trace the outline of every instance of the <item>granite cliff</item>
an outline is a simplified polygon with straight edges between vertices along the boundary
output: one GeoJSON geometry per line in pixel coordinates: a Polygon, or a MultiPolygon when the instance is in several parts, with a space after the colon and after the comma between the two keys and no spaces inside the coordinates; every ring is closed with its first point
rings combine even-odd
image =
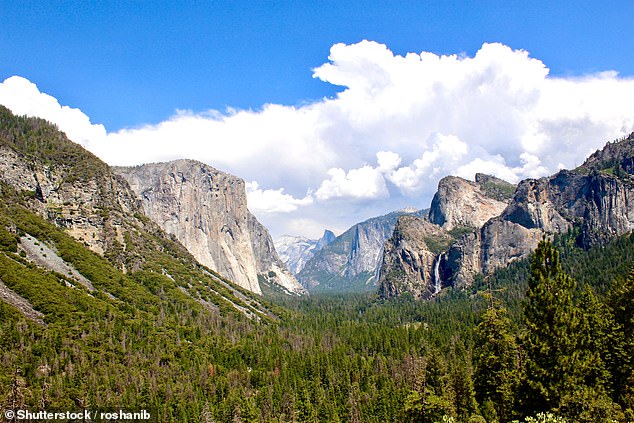
{"type": "Polygon", "coordinates": [[[451,236],[439,226],[419,217],[406,215],[399,217],[392,236],[385,244],[385,248],[379,276],[379,295],[383,298],[397,297],[405,293],[410,293],[419,299],[429,299],[440,291],[442,278],[438,275],[441,257],[438,253],[449,245],[451,236]]]}
{"type": "Polygon", "coordinates": [[[305,292],[278,257],[269,233],[248,210],[244,180],[217,170],[205,164],[191,160],[178,160],[173,162],[148,164],[134,167],[114,168],[117,173],[126,179],[132,189],[139,197],[146,215],[185,246],[199,262],[252,292],[261,293],[258,275],[281,286],[290,293],[301,294],[305,292]]]}
{"type": "Polygon", "coordinates": [[[480,228],[490,219],[500,214],[507,207],[514,185],[489,175],[477,174],[474,182],[459,177],[449,176],[439,180],[438,190],[433,198],[429,212],[425,219],[400,216],[393,234],[385,243],[384,254],[379,275],[379,293],[381,297],[387,298],[409,293],[419,299],[428,299],[450,283],[450,271],[447,267],[447,250],[458,240],[471,235],[480,228]]]}
{"type": "Polygon", "coordinates": [[[430,298],[435,286],[455,286],[461,288],[471,285],[477,273],[488,273],[514,260],[526,257],[534,250],[542,236],[575,231],[577,244],[584,247],[600,244],[634,229],[634,134],[617,142],[610,143],[589,157],[583,165],[573,170],[563,170],[549,177],[521,181],[511,196],[510,184],[485,175],[477,175],[475,183],[455,177],[447,177],[440,181],[438,191],[433,200],[427,221],[399,221],[394,234],[386,243],[381,273],[379,293],[385,298],[408,292],[419,298],[430,298]],[[435,244],[437,248],[430,248],[429,237],[444,240],[435,244]],[[438,236],[444,232],[449,238],[438,236]],[[415,257],[426,257],[422,261],[415,257]]]}
{"type": "Polygon", "coordinates": [[[256,268],[259,278],[263,278],[268,283],[274,285],[279,289],[288,294],[295,295],[300,295],[307,294],[307,291],[303,288],[278,255],[273,240],[268,231],[253,215],[249,213],[248,222],[248,226],[251,239],[251,244],[256,263],[256,268]]]}
{"type": "Polygon", "coordinates": [[[428,212],[409,209],[390,213],[386,215],[369,219],[353,226],[314,254],[296,277],[308,290],[326,292],[365,291],[376,289],[377,276],[383,254],[383,246],[385,242],[392,234],[398,217],[402,215],[411,215],[420,216],[428,212]]]}
{"type": "Polygon", "coordinates": [[[542,236],[563,233],[574,229],[577,233],[576,242],[584,248],[603,243],[634,229],[634,173],[632,163],[634,156],[634,134],[621,141],[607,144],[605,148],[595,153],[581,166],[573,170],[563,170],[549,177],[521,181],[509,206],[498,216],[489,221],[471,237],[466,237],[452,247],[448,253],[453,282],[459,286],[470,285],[478,272],[488,272],[505,265],[510,261],[527,256],[534,250],[542,236]]]}

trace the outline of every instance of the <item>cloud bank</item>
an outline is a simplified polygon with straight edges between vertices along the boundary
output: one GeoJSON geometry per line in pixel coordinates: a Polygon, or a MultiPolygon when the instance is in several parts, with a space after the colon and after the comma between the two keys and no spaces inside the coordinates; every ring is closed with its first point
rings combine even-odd
{"type": "Polygon", "coordinates": [[[247,184],[250,209],[276,234],[295,233],[316,237],[326,228],[342,231],[357,221],[409,205],[427,208],[439,179],[450,173],[472,179],[476,172],[486,172],[513,182],[528,177],[538,177],[581,164],[585,157],[606,142],[634,131],[634,80],[610,71],[574,78],[550,77],[547,65],[525,52],[498,43],[484,44],[472,58],[464,55],[438,55],[427,52],[395,55],[385,45],[366,40],[353,45],[337,44],[331,48],[328,62],[313,70],[313,77],[343,88],[336,96],[296,107],[266,103],[260,110],[177,111],[168,121],[108,133],[102,125],[94,125],[82,111],[62,105],[24,78],[12,77],[0,84],[0,102],[17,113],[43,117],[55,123],[72,138],[112,165],[127,165],[192,157],[253,182],[247,184]]]}

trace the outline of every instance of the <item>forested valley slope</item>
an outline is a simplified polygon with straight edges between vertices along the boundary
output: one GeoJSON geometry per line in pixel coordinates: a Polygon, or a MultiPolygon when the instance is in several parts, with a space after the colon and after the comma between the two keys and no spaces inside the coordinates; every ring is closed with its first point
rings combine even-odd
{"type": "MultiPolygon", "coordinates": [[[[540,240],[533,254],[487,274],[475,275],[469,287],[447,287],[428,301],[418,301],[409,293],[386,301],[373,293],[300,298],[286,295],[266,298],[244,289],[197,262],[187,250],[145,215],[141,204],[125,180],[43,120],[12,115],[6,108],[0,108],[0,395],[0,407],[5,410],[149,410],[153,421],[196,422],[387,422],[483,422],[538,421],[598,422],[634,421],[634,240],[631,232],[589,245],[579,244],[581,226],[540,240]]],[[[615,167],[599,171],[627,180],[632,172],[615,167]]]]}

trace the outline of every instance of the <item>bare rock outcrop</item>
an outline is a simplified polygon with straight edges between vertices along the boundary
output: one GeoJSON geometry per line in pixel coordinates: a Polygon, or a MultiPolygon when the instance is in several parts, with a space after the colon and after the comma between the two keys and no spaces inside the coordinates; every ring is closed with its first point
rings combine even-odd
{"type": "Polygon", "coordinates": [[[9,304],[21,312],[25,317],[39,325],[46,326],[44,321],[45,315],[39,311],[35,310],[28,300],[20,296],[4,284],[3,280],[0,280],[0,300],[9,304]]]}
{"type": "Polygon", "coordinates": [[[145,214],[168,233],[175,236],[199,262],[239,285],[255,293],[261,293],[258,274],[267,276],[290,292],[303,293],[303,289],[277,257],[269,233],[248,210],[244,180],[220,171],[202,163],[191,160],[178,160],[173,162],[148,164],[134,167],[114,168],[117,173],[124,177],[141,200],[145,214]]]}
{"type": "Polygon", "coordinates": [[[9,146],[0,144],[0,180],[27,196],[32,197],[29,206],[36,213],[63,228],[72,236],[100,255],[110,254],[114,262],[124,268],[123,260],[117,263],[117,253],[124,244],[123,236],[125,224],[129,217],[140,211],[140,203],[121,177],[113,173],[108,166],[89,153],[81,152],[92,161],[54,163],[18,152],[9,146]]]}
{"type": "Polygon", "coordinates": [[[513,185],[492,176],[477,174],[475,183],[456,176],[447,176],[439,181],[438,190],[432,201],[429,214],[429,221],[442,227],[448,231],[460,227],[480,228],[491,218],[499,215],[508,205],[508,198],[504,198],[502,189],[509,187],[514,190],[513,185]],[[491,190],[496,186],[500,187],[500,195],[494,195],[491,190]]]}
{"type": "Polygon", "coordinates": [[[308,294],[304,287],[300,285],[296,278],[278,256],[273,240],[268,231],[252,214],[249,214],[248,223],[251,239],[251,243],[256,262],[256,267],[258,274],[269,282],[277,285],[290,294],[299,295],[308,294]]]}
{"type": "MultiPolygon", "coordinates": [[[[489,273],[515,260],[527,257],[536,247],[542,236],[566,233],[574,228],[577,243],[584,248],[603,243],[615,237],[634,230],[634,133],[624,139],[611,143],[595,153],[581,166],[573,170],[563,170],[549,177],[521,181],[506,207],[502,207],[510,191],[509,186],[494,178],[478,174],[475,183],[452,177],[442,179],[430,210],[429,221],[440,226],[455,237],[450,246],[432,261],[428,259],[417,264],[385,257],[382,275],[400,275],[394,271],[409,265],[410,269],[401,274],[409,277],[400,280],[401,287],[417,286],[415,295],[423,299],[430,290],[430,280],[423,277],[430,274],[430,261],[443,284],[449,284],[461,288],[471,285],[478,273],[489,273]],[[455,231],[469,226],[473,230],[455,231]]],[[[406,243],[418,249],[418,254],[426,255],[429,249],[415,240],[429,228],[418,221],[419,230],[409,228],[400,235],[413,238],[404,241],[395,235],[385,246],[386,254],[404,254],[394,246],[406,243]]],[[[388,296],[399,289],[383,289],[392,282],[384,281],[380,293],[388,296]]],[[[411,251],[408,256],[415,256],[411,251]]]]}
{"type": "Polygon", "coordinates": [[[451,241],[451,236],[439,226],[418,217],[405,215],[399,218],[391,238],[385,243],[383,260],[379,277],[379,295],[383,298],[395,297],[408,293],[419,299],[429,299],[439,291],[441,287],[440,267],[442,258],[439,254],[446,249],[451,241]]]}

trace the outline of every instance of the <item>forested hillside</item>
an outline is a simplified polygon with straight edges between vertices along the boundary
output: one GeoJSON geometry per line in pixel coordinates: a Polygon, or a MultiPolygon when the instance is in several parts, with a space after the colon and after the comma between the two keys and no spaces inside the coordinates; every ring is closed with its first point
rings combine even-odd
{"type": "Polygon", "coordinates": [[[279,297],[276,305],[239,288],[196,263],[186,250],[136,210],[131,216],[109,199],[120,198],[98,185],[111,179],[108,167],[92,156],[87,164],[85,153],[44,121],[11,116],[4,111],[1,150],[18,166],[55,177],[57,192],[73,192],[74,184],[98,187],[100,212],[89,203],[56,203],[57,194],[21,186],[10,177],[12,169],[4,168],[0,185],[0,403],[2,410],[149,410],[153,421],[194,422],[448,422],[507,422],[547,413],[570,422],[634,422],[634,237],[631,233],[586,251],[575,246],[575,232],[541,243],[531,258],[516,262],[485,278],[480,276],[469,291],[445,289],[431,301],[421,302],[407,296],[383,302],[373,294],[301,298],[279,297]],[[89,215],[98,245],[87,231],[77,238],[72,225],[85,224],[84,213],[89,215]],[[103,244],[102,254],[91,249],[103,244]]]}
{"type": "MultiPolygon", "coordinates": [[[[442,421],[442,416],[452,416],[457,421],[477,421],[478,414],[490,421],[507,421],[550,409],[572,421],[630,421],[632,417],[632,332],[634,277],[626,272],[615,275],[593,271],[590,279],[579,275],[575,290],[568,282],[567,301],[548,341],[550,350],[557,350],[564,337],[570,337],[566,358],[554,357],[555,362],[570,366],[561,370],[556,363],[534,377],[526,365],[536,358],[528,347],[532,327],[542,327],[539,302],[520,307],[521,288],[526,286],[528,265],[520,263],[496,275],[473,294],[449,291],[435,302],[419,302],[408,298],[381,303],[374,296],[316,297],[305,300],[287,300],[281,320],[256,322],[234,313],[224,317],[197,307],[165,278],[105,273],[116,301],[86,292],[80,286],[70,290],[55,273],[39,270],[12,252],[3,253],[1,280],[45,314],[44,326],[26,319],[7,304],[0,305],[2,338],[2,400],[4,405],[63,409],[118,407],[152,410],[158,421],[216,421],[442,421]],[[549,384],[545,400],[531,384],[537,381],[549,384]],[[584,287],[586,279],[606,294],[598,297],[584,287]]],[[[603,269],[606,262],[618,261],[623,269],[633,267],[634,238],[627,236],[600,250],[564,255],[564,267],[575,266],[582,269],[603,269]]],[[[99,273],[110,268],[93,254],[82,259],[100,263],[99,273]]],[[[4,249],[13,250],[11,236],[3,232],[4,249]]],[[[71,260],[82,273],[91,274],[78,260],[71,260]]],[[[56,237],[65,238],[52,227],[41,226],[56,237]]],[[[566,278],[549,270],[552,281],[566,278]]]]}

